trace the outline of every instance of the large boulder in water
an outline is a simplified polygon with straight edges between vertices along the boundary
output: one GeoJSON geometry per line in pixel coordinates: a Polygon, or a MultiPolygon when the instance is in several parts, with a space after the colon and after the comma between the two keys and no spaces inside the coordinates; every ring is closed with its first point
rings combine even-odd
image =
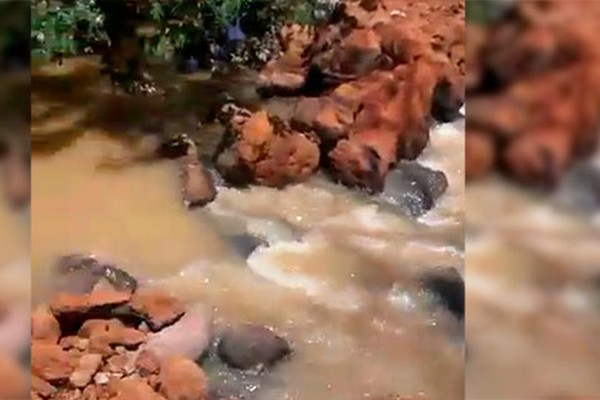
{"type": "Polygon", "coordinates": [[[274,187],[282,187],[291,183],[304,181],[316,171],[320,160],[319,142],[313,132],[302,132],[291,129],[289,125],[278,118],[270,115],[265,110],[252,114],[245,110],[236,109],[229,117],[228,131],[216,155],[216,166],[219,173],[231,184],[238,185],[257,184],[274,187]]]}
{"type": "Polygon", "coordinates": [[[448,187],[448,181],[446,175],[441,171],[433,170],[422,165],[415,161],[403,161],[398,164],[397,168],[388,175],[385,189],[381,195],[386,203],[399,207],[408,214],[414,217],[421,216],[434,207],[436,201],[444,194],[448,187]]]}

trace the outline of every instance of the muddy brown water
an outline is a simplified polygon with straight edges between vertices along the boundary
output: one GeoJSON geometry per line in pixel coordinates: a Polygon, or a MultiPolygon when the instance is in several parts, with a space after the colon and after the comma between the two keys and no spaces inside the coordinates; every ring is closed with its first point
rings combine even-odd
{"type": "MultiPolygon", "coordinates": [[[[88,252],[108,257],[146,282],[163,285],[189,302],[203,302],[213,307],[216,325],[246,321],[268,325],[289,340],[294,348],[293,356],[260,378],[229,371],[212,361],[206,366],[212,385],[230,387],[251,399],[367,399],[382,395],[426,393],[430,399],[462,398],[464,387],[464,360],[459,327],[447,312],[422,308],[414,292],[414,277],[441,265],[463,269],[464,184],[463,179],[463,135],[459,128],[444,125],[433,132],[432,143],[421,158],[424,163],[445,170],[451,186],[434,210],[418,221],[396,214],[321,177],[280,190],[256,187],[241,190],[221,187],[216,201],[202,210],[188,211],[181,205],[174,166],[167,162],[131,165],[109,170],[98,167],[107,159],[126,158],[129,142],[124,137],[153,127],[139,121],[175,118],[166,126],[191,129],[201,119],[203,96],[215,97],[201,82],[214,88],[216,84],[202,76],[171,79],[178,92],[197,99],[197,106],[184,99],[174,99],[173,114],[163,114],[158,102],[114,96],[98,80],[93,60],[68,60],[64,68],[46,67],[34,73],[32,188],[32,264],[35,301],[44,301],[48,270],[57,256],[77,252],[88,252]],[[270,244],[255,249],[246,260],[227,237],[249,233],[270,244]],[[117,122],[105,111],[118,103],[117,122]],[[178,108],[186,105],[192,110],[191,115],[178,108]]],[[[218,134],[204,126],[195,137],[206,148],[218,141],[218,134]]],[[[251,89],[241,95],[252,101],[251,89]]],[[[239,80],[229,84],[240,89],[239,80]]]]}

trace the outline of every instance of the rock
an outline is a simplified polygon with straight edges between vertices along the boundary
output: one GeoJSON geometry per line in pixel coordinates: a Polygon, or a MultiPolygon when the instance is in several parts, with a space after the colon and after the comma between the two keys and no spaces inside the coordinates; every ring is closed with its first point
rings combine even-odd
{"type": "Polygon", "coordinates": [[[142,380],[138,378],[129,377],[124,379],[115,381],[110,384],[110,391],[112,394],[111,400],[165,400],[165,398],[154,391],[152,387],[142,380]]]}
{"type": "Polygon", "coordinates": [[[95,287],[102,281],[108,282],[115,290],[132,292],[136,290],[137,286],[137,280],[126,272],[109,263],[101,261],[92,256],[77,254],[65,256],[60,258],[54,267],[52,273],[53,289],[57,292],[84,293],[92,292],[95,287]]]}
{"type": "Polygon", "coordinates": [[[134,348],[140,345],[145,339],[146,335],[135,328],[127,327],[118,319],[105,320],[93,319],[88,319],[81,327],[78,333],[78,336],[89,339],[89,347],[90,351],[97,352],[104,355],[113,354],[112,347],[117,346],[123,346],[127,348],[134,348]]]}
{"type": "Polygon", "coordinates": [[[100,366],[102,361],[102,356],[99,354],[84,354],[79,360],[77,366],[73,372],[70,376],[69,380],[71,384],[75,387],[79,388],[83,388],[91,382],[94,374],[96,373],[100,366]]]}
{"type": "Polygon", "coordinates": [[[276,334],[271,330],[262,326],[248,324],[229,328],[225,332],[221,337],[217,349],[218,355],[224,362],[233,367],[241,369],[250,369],[257,368],[261,369],[272,365],[291,353],[291,349],[286,340],[276,334]]]}
{"type": "Polygon", "coordinates": [[[248,233],[243,233],[225,237],[228,242],[241,257],[245,259],[258,247],[266,244],[265,240],[248,233]]]}
{"type": "Polygon", "coordinates": [[[44,380],[40,378],[35,375],[31,375],[30,380],[30,387],[31,391],[37,394],[43,398],[51,397],[58,390],[54,386],[44,380]]]}
{"type": "Polygon", "coordinates": [[[447,267],[429,271],[421,278],[421,283],[424,289],[433,294],[443,306],[447,308],[451,313],[459,319],[464,319],[465,301],[465,285],[461,276],[455,268],[447,267]]]}
{"type": "Polygon", "coordinates": [[[211,333],[211,319],[209,311],[203,305],[197,305],[188,309],[184,315],[174,324],[163,329],[159,332],[150,334],[145,345],[145,349],[162,358],[170,356],[179,356],[188,358],[192,360],[199,360],[206,351],[209,345],[211,333]]]}
{"type": "Polygon", "coordinates": [[[172,324],[184,314],[186,309],[184,304],[180,300],[164,291],[150,288],[151,289],[140,289],[134,294],[131,300],[131,307],[134,312],[142,317],[151,328],[156,331],[172,324]]]}
{"type": "Polygon", "coordinates": [[[188,359],[175,357],[163,361],[159,375],[160,387],[160,393],[169,400],[205,400],[207,396],[206,378],[204,372],[192,361],[188,359]]]}
{"type": "Polygon", "coordinates": [[[84,314],[102,309],[112,309],[118,306],[126,304],[131,298],[131,294],[126,292],[121,292],[106,290],[102,290],[84,294],[77,294],[62,292],[57,294],[50,303],[50,308],[54,315],[59,318],[64,314],[84,314]]]}
{"type": "Polygon", "coordinates": [[[382,195],[386,202],[398,206],[411,216],[416,217],[420,216],[430,210],[447,189],[448,183],[446,176],[442,171],[436,171],[423,166],[417,162],[413,161],[403,161],[398,164],[396,169],[388,175],[386,182],[386,187],[382,195]]]}
{"type": "Polygon", "coordinates": [[[31,349],[31,373],[48,382],[53,383],[60,383],[68,380],[74,369],[74,361],[67,352],[62,349],[59,345],[53,344],[33,343],[31,349]]]}
{"type": "Polygon", "coordinates": [[[58,321],[46,306],[38,306],[33,312],[31,316],[32,325],[31,326],[31,340],[34,341],[50,344],[57,344],[61,334],[60,326],[58,321]]]}
{"type": "Polygon", "coordinates": [[[189,208],[201,207],[213,201],[216,197],[217,193],[216,188],[211,176],[199,162],[196,160],[192,162],[180,162],[180,174],[182,191],[184,204],[189,208]]]}
{"type": "Polygon", "coordinates": [[[0,399],[24,399],[29,398],[29,386],[27,380],[27,376],[23,370],[21,370],[18,364],[9,358],[2,355],[0,355],[0,375],[2,378],[0,381],[0,399]]]}
{"type": "Polygon", "coordinates": [[[275,187],[282,187],[288,184],[305,180],[313,174],[318,167],[320,155],[317,138],[309,132],[300,132],[293,130],[283,121],[264,112],[264,110],[250,115],[237,113],[231,118],[228,131],[216,157],[217,171],[230,183],[236,185],[258,184],[275,187]]]}
{"type": "MultiPolygon", "coordinates": [[[[151,375],[159,372],[160,368],[160,361],[159,359],[152,350],[142,350],[136,358],[135,365],[137,369],[139,374],[143,377],[151,375]]],[[[177,353],[174,353],[170,355],[177,355],[177,353]]]]}

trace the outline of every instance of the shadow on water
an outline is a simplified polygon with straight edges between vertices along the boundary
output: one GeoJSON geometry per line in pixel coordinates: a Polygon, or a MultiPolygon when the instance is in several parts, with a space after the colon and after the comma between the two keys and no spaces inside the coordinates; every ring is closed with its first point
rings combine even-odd
{"type": "Polygon", "coordinates": [[[154,65],[151,72],[161,92],[143,95],[126,95],[113,88],[108,78],[100,75],[100,63],[97,58],[88,57],[68,59],[62,66],[46,65],[32,70],[33,99],[32,116],[32,151],[38,154],[51,154],[68,146],[85,131],[99,130],[124,141],[131,140],[143,135],[154,134],[169,136],[184,132],[195,139],[206,154],[201,154],[205,158],[209,157],[208,152],[213,151],[220,139],[223,129],[214,123],[217,110],[229,99],[234,99],[240,104],[252,109],[256,109],[260,101],[255,89],[253,72],[239,70],[213,75],[205,71],[189,75],[178,74],[168,65],[154,65]]]}

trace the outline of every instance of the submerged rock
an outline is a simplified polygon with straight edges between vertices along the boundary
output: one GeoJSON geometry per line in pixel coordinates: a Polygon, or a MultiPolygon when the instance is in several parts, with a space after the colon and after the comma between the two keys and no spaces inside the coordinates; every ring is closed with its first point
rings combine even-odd
{"type": "Polygon", "coordinates": [[[254,235],[246,233],[231,235],[226,238],[228,242],[242,258],[246,259],[256,248],[262,245],[266,245],[266,241],[254,235]]]}
{"type": "Polygon", "coordinates": [[[397,168],[390,173],[387,178],[385,190],[382,194],[383,199],[388,203],[399,207],[411,216],[416,217],[423,215],[433,207],[438,199],[444,194],[448,187],[448,181],[446,175],[441,171],[437,171],[426,167],[415,161],[404,161],[399,163],[397,168]]]}
{"type": "Polygon", "coordinates": [[[286,340],[276,334],[271,330],[262,326],[248,324],[228,328],[221,337],[217,348],[217,352],[220,358],[228,365],[240,369],[261,369],[272,365],[291,353],[291,349],[286,340]]]}
{"type": "Polygon", "coordinates": [[[89,293],[102,281],[108,282],[110,286],[119,291],[134,292],[137,288],[137,280],[128,273],[117,267],[107,263],[102,262],[92,256],[77,254],[65,256],[60,258],[53,268],[51,277],[53,290],[57,292],[84,293],[89,293]]]}
{"type": "Polygon", "coordinates": [[[456,269],[451,267],[441,267],[428,272],[420,279],[422,287],[427,291],[434,295],[434,297],[440,304],[446,308],[455,316],[459,319],[464,319],[465,305],[465,287],[464,280],[456,269]]]}

